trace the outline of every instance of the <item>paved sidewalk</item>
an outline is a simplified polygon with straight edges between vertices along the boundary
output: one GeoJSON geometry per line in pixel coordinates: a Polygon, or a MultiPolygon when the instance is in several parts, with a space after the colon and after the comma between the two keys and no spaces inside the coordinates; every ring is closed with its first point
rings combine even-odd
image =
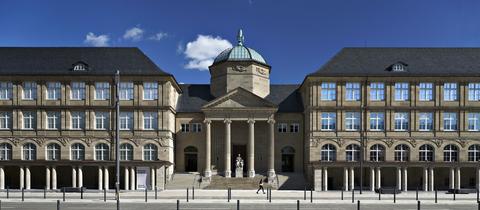
{"type": "MultiPolygon", "coordinates": [[[[312,195],[312,203],[352,203],[352,192],[343,192],[343,200],[341,200],[341,191],[318,192],[302,191],[272,190],[271,203],[293,203],[299,200],[303,203],[309,203],[312,195]]],[[[227,190],[196,190],[193,198],[192,189],[189,189],[188,197],[189,202],[203,203],[222,202],[227,202],[227,190]]],[[[154,191],[148,191],[147,196],[148,202],[170,202],[175,203],[177,199],[185,203],[187,199],[187,189],[184,190],[174,190],[158,191],[156,200],[154,191]]],[[[243,203],[261,203],[270,202],[267,199],[267,194],[255,193],[256,190],[232,190],[231,195],[231,203],[239,199],[243,203]]],[[[459,194],[455,195],[455,202],[453,194],[448,194],[444,191],[439,191],[437,195],[437,202],[445,204],[454,203],[463,204],[467,203],[469,204],[477,202],[477,194],[459,194]]],[[[59,192],[47,192],[45,200],[43,191],[29,191],[24,193],[24,200],[27,202],[52,202],[58,200],[63,200],[63,193],[59,192]]],[[[103,191],[87,190],[82,197],[85,199],[80,199],[80,193],[65,193],[66,202],[103,202],[104,196],[103,191]]],[[[384,203],[393,203],[393,194],[382,194],[380,201],[377,193],[365,191],[360,195],[357,190],[354,195],[354,202],[360,199],[362,203],[384,203]]],[[[145,202],[145,191],[132,191],[120,193],[121,202],[145,202]]],[[[401,204],[409,204],[416,203],[416,191],[409,191],[396,195],[396,203],[401,204]]],[[[4,190],[0,195],[1,202],[22,202],[22,196],[21,191],[9,191],[9,200],[4,190]]],[[[422,203],[435,203],[435,192],[421,192],[417,194],[419,199],[422,203]]],[[[108,191],[106,198],[108,202],[114,202],[115,197],[113,191],[108,191]]]]}

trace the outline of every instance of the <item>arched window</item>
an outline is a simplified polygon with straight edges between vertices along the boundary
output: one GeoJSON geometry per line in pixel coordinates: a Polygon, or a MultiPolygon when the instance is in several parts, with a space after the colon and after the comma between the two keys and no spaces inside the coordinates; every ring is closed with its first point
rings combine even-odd
{"type": "Polygon", "coordinates": [[[295,154],[295,149],[293,147],[289,146],[286,146],[282,148],[281,153],[284,154],[295,154]]]}
{"type": "Polygon", "coordinates": [[[454,144],[449,144],[444,147],[444,161],[449,162],[454,162],[458,161],[458,150],[457,146],[453,145],[454,144]]]}
{"type": "Polygon", "coordinates": [[[120,160],[133,160],[133,146],[131,144],[125,143],[120,145],[120,160]]]}
{"type": "Polygon", "coordinates": [[[110,157],[109,146],[107,144],[103,143],[100,143],[95,146],[95,160],[99,160],[104,161],[111,159],[108,157],[110,157]]]}
{"type": "Polygon", "coordinates": [[[0,160],[11,160],[12,158],[12,146],[10,144],[6,143],[2,143],[1,145],[0,143],[0,160]]]}
{"type": "Polygon", "coordinates": [[[408,146],[404,144],[400,144],[395,147],[394,155],[395,161],[397,161],[404,162],[409,161],[410,150],[408,146]]]}
{"type": "Polygon", "coordinates": [[[47,145],[47,160],[60,160],[60,146],[58,144],[54,143],[51,143],[47,145]]]}
{"type": "Polygon", "coordinates": [[[323,145],[321,149],[321,160],[324,161],[335,161],[336,159],[336,149],[334,145],[330,144],[325,144],[327,145],[323,145]]]}
{"type": "Polygon", "coordinates": [[[360,157],[360,146],[355,144],[351,144],[346,147],[346,161],[352,161],[350,162],[359,161],[360,157]]]}
{"type": "Polygon", "coordinates": [[[158,159],[158,150],[156,145],[149,143],[151,144],[146,144],[144,147],[144,160],[147,161],[154,161],[158,159]]]}
{"type": "Polygon", "coordinates": [[[480,145],[478,144],[473,144],[475,145],[471,145],[468,149],[468,161],[476,161],[474,162],[480,161],[480,145]]]}
{"type": "Polygon", "coordinates": [[[433,146],[427,144],[423,144],[425,145],[420,146],[419,151],[419,161],[426,161],[430,162],[434,160],[434,150],[433,146]]]}
{"type": "Polygon", "coordinates": [[[370,161],[378,162],[386,160],[385,159],[385,147],[379,144],[374,144],[370,149],[370,161]]]}
{"type": "Polygon", "coordinates": [[[79,143],[76,143],[71,146],[71,160],[84,160],[85,156],[85,149],[84,145],[79,143]]]}
{"type": "Polygon", "coordinates": [[[23,144],[22,150],[23,148],[23,160],[36,160],[36,145],[32,143],[28,143],[24,145],[23,144]]]}

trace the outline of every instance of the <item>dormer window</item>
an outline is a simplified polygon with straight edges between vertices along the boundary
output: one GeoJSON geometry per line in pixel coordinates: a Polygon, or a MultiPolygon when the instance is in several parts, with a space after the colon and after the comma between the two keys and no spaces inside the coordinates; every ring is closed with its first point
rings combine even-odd
{"type": "Polygon", "coordinates": [[[406,66],[408,65],[402,62],[397,62],[399,63],[396,63],[392,65],[391,64],[390,70],[394,72],[402,72],[406,71],[406,66]]]}
{"type": "Polygon", "coordinates": [[[73,67],[73,71],[84,71],[88,69],[88,65],[86,63],[80,62],[78,62],[74,64],[73,67]]]}

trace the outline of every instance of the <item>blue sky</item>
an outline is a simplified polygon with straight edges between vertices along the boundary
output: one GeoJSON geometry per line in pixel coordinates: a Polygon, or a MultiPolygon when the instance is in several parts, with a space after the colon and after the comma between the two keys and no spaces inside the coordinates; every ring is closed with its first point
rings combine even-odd
{"type": "Polygon", "coordinates": [[[136,46],[141,49],[164,70],[175,75],[178,81],[184,83],[209,83],[209,73],[204,69],[218,51],[236,42],[236,33],[239,28],[244,29],[245,45],[260,52],[272,67],[271,83],[300,83],[307,74],[316,70],[338,51],[344,47],[478,47],[480,43],[480,1],[432,0],[404,0],[400,1],[382,0],[315,0],[310,1],[292,0],[191,0],[157,1],[138,0],[124,1],[91,0],[73,1],[60,0],[50,1],[0,0],[0,46],[136,46]]]}

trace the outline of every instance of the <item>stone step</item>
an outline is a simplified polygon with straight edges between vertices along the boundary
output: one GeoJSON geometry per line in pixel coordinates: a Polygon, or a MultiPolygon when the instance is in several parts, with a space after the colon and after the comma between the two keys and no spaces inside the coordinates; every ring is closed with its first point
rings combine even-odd
{"type": "MultiPolygon", "coordinates": [[[[265,179],[265,177],[260,175],[258,175],[252,178],[233,178],[235,177],[230,178],[226,178],[222,176],[212,176],[211,181],[209,185],[204,188],[207,189],[226,189],[230,188],[235,189],[257,189],[260,179],[265,179]]],[[[263,183],[265,188],[269,187],[268,183],[263,183]]]]}

